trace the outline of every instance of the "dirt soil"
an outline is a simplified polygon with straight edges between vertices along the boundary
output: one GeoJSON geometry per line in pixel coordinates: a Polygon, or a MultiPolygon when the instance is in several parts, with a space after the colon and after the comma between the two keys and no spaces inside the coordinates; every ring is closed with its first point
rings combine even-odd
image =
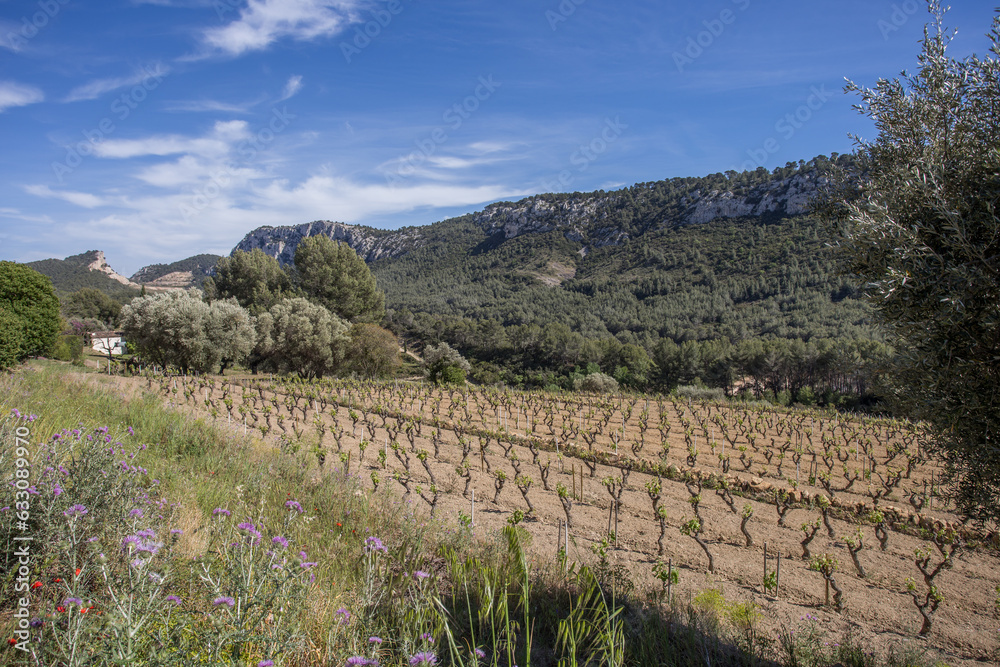
{"type": "MultiPolygon", "coordinates": [[[[817,509],[791,508],[781,528],[774,504],[734,497],[737,511],[748,501],[755,512],[747,527],[755,543],[748,548],[740,531],[740,519],[713,490],[703,489],[699,508],[704,524],[703,538],[714,558],[714,573],[707,572],[708,561],[701,547],[678,528],[694,515],[685,483],[663,479],[661,497],[668,514],[663,555],[658,554],[659,527],[645,486],[657,478],[633,471],[626,482],[618,517],[618,543],[609,549],[610,561],[626,568],[638,591],[660,587],[652,575],[653,564],[670,559],[680,570],[679,596],[690,596],[709,587],[721,588],[728,600],[752,601],[761,606],[764,627],[774,637],[781,626],[795,630],[809,613],[836,638],[849,631],[875,649],[905,643],[937,650],[949,665],[1000,664],[996,587],[1000,584],[998,553],[983,546],[959,550],[952,568],[944,570],[934,582],[944,596],[928,638],[917,638],[921,618],[906,588],[906,579],[915,578],[919,590],[925,590],[913,553],[927,542],[905,532],[890,530],[887,548],[882,551],[870,525],[861,526],[865,546],[858,556],[868,576],[858,577],[843,537],[854,533],[861,524],[834,517],[832,538],[822,526],[809,547],[813,554],[829,553],[840,563],[834,579],[843,590],[844,609],[839,613],[824,604],[825,582],[802,558],[802,524],[820,518],[817,509]],[[776,596],[762,592],[765,542],[773,571],[777,552],[781,554],[780,590],[776,596]]],[[[322,441],[330,453],[322,469],[316,468],[316,483],[343,465],[335,452],[351,452],[350,469],[369,481],[373,473],[412,504],[429,506],[431,480],[415,454],[427,450],[427,462],[441,492],[435,516],[455,524],[459,512],[470,513],[475,495],[475,536],[482,537],[503,526],[515,511],[529,509],[515,481],[518,465],[523,476],[533,479],[527,494],[535,511],[522,525],[532,534],[532,555],[551,562],[558,552],[557,534],[567,514],[555,491],[558,482],[570,490],[580,485],[580,470],[584,470],[581,500],[572,503],[569,560],[589,564],[597,562],[591,547],[607,535],[611,495],[601,480],[623,478],[620,468],[598,464],[593,476],[577,459],[542,450],[536,465],[529,448],[491,440],[481,455],[482,438],[472,435],[469,495],[463,496],[466,481],[457,471],[464,457],[457,432],[442,427],[435,451],[433,427],[425,423],[412,448],[400,431],[396,433],[402,457],[409,457],[410,493],[391,474],[405,471],[405,466],[388,446],[390,434],[370,412],[355,424],[348,409],[330,404],[325,410],[291,409],[279,404],[270,417],[283,416],[283,425],[267,437],[274,441],[296,421],[296,428],[314,431],[313,420],[319,418],[328,430],[322,441]],[[507,480],[498,494],[494,471],[504,470],[507,480]],[[546,491],[539,469],[549,464],[546,491]],[[377,461],[379,449],[387,453],[385,469],[377,461]],[[363,454],[357,445],[363,437],[369,444],[363,454]],[[339,446],[331,433],[341,428],[339,446]]],[[[206,390],[178,377],[176,394],[154,382],[151,387],[178,410],[212,420],[204,401],[206,390]],[[183,387],[191,385],[198,400],[184,399],[183,387]]],[[[505,426],[507,431],[525,435],[527,416],[475,410],[472,419],[457,418],[460,428],[505,426]]],[[[684,423],[698,407],[683,406],[680,414],[670,414],[670,459],[682,467],[685,453],[684,423]]],[[[394,409],[428,418],[447,413],[450,398],[437,391],[442,403],[396,397],[394,409]]],[[[941,469],[936,463],[922,463],[889,499],[901,503],[941,469]]],[[[111,383],[126,397],[148,390],[147,379],[90,376],[92,382],[111,383]]],[[[261,433],[241,423],[240,412],[218,408],[215,422],[259,439],[261,433]]],[[[625,432],[618,445],[641,439],[637,418],[616,413],[609,421],[625,432]]],[[[578,404],[560,404],[559,410],[586,426],[594,422],[578,404]]],[[[649,401],[647,439],[660,447],[654,401],[649,401]]],[[[755,464],[745,475],[764,474],[777,484],[790,475],[787,460],[782,476],[755,464]]],[[[869,501],[859,487],[841,494],[845,503],[869,501]]],[[[939,506],[924,515],[954,523],[958,518],[939,506]]],[[[254,406],[237,386],[227,395],[238,405],[254,406]]],[[[775,438],[802,439],[801,429],[784,432],[775,438]]],[[[215,404],[222,406],[218,386],[208,390],[215,404]]],[[[606,434],[599,446],[609,450],[615,445],[606,434]]],[[[655,459],[651,444],[639,453],[655,459]]],[[[932,566],[941,559],[933,548],[932,566]]],[[[265,399],[284,398],[265,391],[265,399]]],[[[262,401],[255,402],[259,423],[262,401]]],[[[479,400],[471,394],[456,401],[479,400]]],[[[819,494],[819,487],[800,486],[819,494]]],[[[739,417],[719,410],[726,419],[739,417]]],[[[719,463],[706,456],[718,472],[719,463]]]]}

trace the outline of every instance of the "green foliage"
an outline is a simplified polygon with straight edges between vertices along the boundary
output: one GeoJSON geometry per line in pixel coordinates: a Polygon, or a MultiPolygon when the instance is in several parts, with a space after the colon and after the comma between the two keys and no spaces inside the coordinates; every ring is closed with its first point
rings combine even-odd
{"type": "Polygon", "coordinates": [[[614,378],[599,372],[595,372],[581,378],[574,382],[574,390],[590,393],[614,393],[618,391],[619,387],[618,381],[614,378]]]}
{"type": "Polygon", "coordinates": [[[465,375],[471,367],[468,361],[459,353],[446,343],[440,343],[439,345],[426,347],[423,354],[430,380],[436,383],[461,385],[465,383],[465,375]]]}
{"type": "Polygon", "coordinates": [[[22,360],[26,342],[24,327],[24,322],[4,307],[0,307],[0,370],[4,370],[13,366],[22,360]]]}
{"type": "Polygon", "coordinates": [[[258,248],[250,252],[234,251],[231,257],[218,259],[214,276],[204,282],[205,297],[210,301],[220,299],[235,298],[238,303],[255,315],[270,309],[282,299],[293,294],[294,289],[290,278],[274,258],[267,255],[258,248]]]}
{"type": "Polygon", "coordinates": [[[65,317],[84,320],[89,319],[100,321],[108,328],[113,329],[118,318],[123,304],[103,291],[93,288],[83,288],[65,297],[62,302],[62,312],[65,317]]]}
{"type": "Polygon", "coordinates": [[[385,296],[376,284],[375,278],[365,263],[350,246],[325,236],[313,236],[302,241],[295,250],[295,269],[299,286],[308,298],[322,305],[339,317],[350,322],[380,322],[385,314],[385,296]]]}
{"type": "Polygon", "coordinates": [[[398,339],[393,333],[374,324],[366,323],[357,323],[351,326],[349,333],[350,340],[346,349],[344,371],[356,373],[363,377],[381,378],[392,377],[401,365],[398,339]]]}
{"type": "Polygon", "coordinates": [[[893,398],[914,418],[929,421],[936,431],[935,448],[947,456],[957,479],[957,500],[963,512],[981,521],[1000,519],[1000,392],[1000,246],[1000,217],[995,206],[1000,196],[1000,132],[994,111],[1000,100],[1000,16],[994,19],[991,35],[993,57],[952,59],[946,53],[951,38],[943,26],[944,13],[936,0],[928,3],[935,20],[926,30],[917,71],[897,79],[881,79],[872,90],[850,83],[847,89],[860,95],[859,112],[875,121],[880,133],[874,142],[858,142],[857,169],[846,178],[857,185],[834,214],[843,221],[841,255],[847,270],[854,275],[887,330],[900,343],[893,398]]]}
{"type": "Polygon", "coordinates": [[[294,372],[305,378],[320,378],[337,370],[342,365],[349,341],[347,324],[324,307],[303,298],[292,298],[278,303],[257,319],[257,342],[254,353],[265,367],[280,372],[294,372]]]}
{"type": "Polygon", "coordinates": [[[185,292],[173,291],[162,294],[137,298],[121,310],[122,329],[131,348],[150,361],[165,366],[174,366],[184,372],[192,371],[209,372],[216,368],[224,369],[244,359],[252,349],[256,336],[249,314],[232,299],[207,304],[185,292]]]}
{"type": "Polygon", "coordinates": [[[64,361],[70,361],[77,364],[82,363],[83,351],[83,341],[82,337],[74,335],[60,335],[57,339],[51,354],[52,358],[64,361]]]}
{"type": "Polygon", "coordinates": [[[45,276],[25,265],[0,260],[0,310],[6,311],[8,319],[13,318],[20,322],[20,335],[14,332],[10,333],[3,345],[7,352],[0,352],[0,356],[15,357],[18,361],[31,356],[44,355],[50,351],[61,328],[58,301],[53,291],[51,281],[45,276]],[[14,345],[20,339],[17,353],[13,355],[14,345]]]}

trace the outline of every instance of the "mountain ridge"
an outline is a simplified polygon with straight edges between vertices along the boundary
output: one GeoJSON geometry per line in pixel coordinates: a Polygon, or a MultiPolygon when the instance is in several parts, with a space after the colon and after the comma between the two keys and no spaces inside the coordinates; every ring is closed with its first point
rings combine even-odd
{"type": "MultiPolygon", "coordinates": [[[[640,184],[614,192],[533,195],[516,202],[497,202],[467,216],[488,236],[502,233],[506,241],[525,234],[561,230],[566,239],[579,244],[581,257],[597,248],[624,243],[634,235],[609,222],[615,209],[633,204],[636,198],[649,201],[650,195],[668,184],[673,191],[672,201],[661,202],[658,221],[652,227],[706,223],[721,218],[801,215],[807,213],[809,201],[829,182],[826,175],[830,163],[823,155],[800,167],[726,175],[718,174],[701,178],[682,178],[640,184]]],[[[286,265],[293,263],[295,247],[305,238],[321,234],[348,244],[368,263],[397,258],[426,245],[434,235],[434,228],[457,218],[389,231],[325,220],[287,226],[263,226],[249,232],[233,250],[246,252],[259,249],[286,265]]]]}

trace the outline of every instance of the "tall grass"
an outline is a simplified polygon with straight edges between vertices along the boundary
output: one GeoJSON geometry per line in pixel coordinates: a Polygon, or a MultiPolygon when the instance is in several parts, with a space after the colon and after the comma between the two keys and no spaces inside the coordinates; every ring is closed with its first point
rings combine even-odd
{"type": "MultiPolygon", "coordinates": [[[[0,379],[0,481],[14,481],[16,429],[30,430],[32,562],[28,640],[0,651],[0,664],[76,665],[458,665],[535,666],[636,665],[888,665],[921,664],[910,656],[875,656],[854,642],[840,641],[837,649],[825,647],[820,632],[765,637],[754,605],[734,605],[709,595],[690,604],[661,605],[656,595],[624,594],[605,568],[531,562],[525,552],[525,530],[511,525],[476,543],[465,527],[431,522],[400,497],[368,491],[357,477],[335,470],[319,470],[311,454],[282,452],[259,440],[235,436],[173,412],[151,395],[128,400],[62,367],[40,365],[0,379]]],[[[0,512],[0,539],[5,576],[0,576],[0,630],[17,641],[19,597],[13,538],[20,535],[12,508],[0,512]]]]}

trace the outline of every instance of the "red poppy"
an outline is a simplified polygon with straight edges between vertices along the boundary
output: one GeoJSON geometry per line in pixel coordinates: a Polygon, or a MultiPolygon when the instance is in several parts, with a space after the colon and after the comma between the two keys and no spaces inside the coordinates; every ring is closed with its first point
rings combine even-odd
{"type": "Polygon", "coordinates": [[[42,582],[38,581],[37,581],[32,584],[32,589],[36,589],[41,587],[43,585],[42,582]]]}
{"type": "Polygon", "coordinates": [[[12,646],[13,646],[17,644],[17,640],[15,638],[12,638],[8,639],[8,644],[12,646]]]}
{"type": "Polygon", "coordinates": [[[336,525],[338,527],[342,527],[342,526],[341,522],[337,522],[336,525]]]}
{"type": "Polygon", "coordinates": [[[80,568],[76,568],[75,573],[76,576],[79,576],[81,572],[81,570],[80,568]]]}
{"type": "Polygon", "coordinates": [[[60,578],[55,578],[54,581],[54,583],[61,583],[63,580],[60,578]]]}
{"type": "Polygon", "coordinates": [[[61,606],[58,606],[57,605],[56,610],[61,613],[66,611],[64,607],[60,605],[61,606]]]}

